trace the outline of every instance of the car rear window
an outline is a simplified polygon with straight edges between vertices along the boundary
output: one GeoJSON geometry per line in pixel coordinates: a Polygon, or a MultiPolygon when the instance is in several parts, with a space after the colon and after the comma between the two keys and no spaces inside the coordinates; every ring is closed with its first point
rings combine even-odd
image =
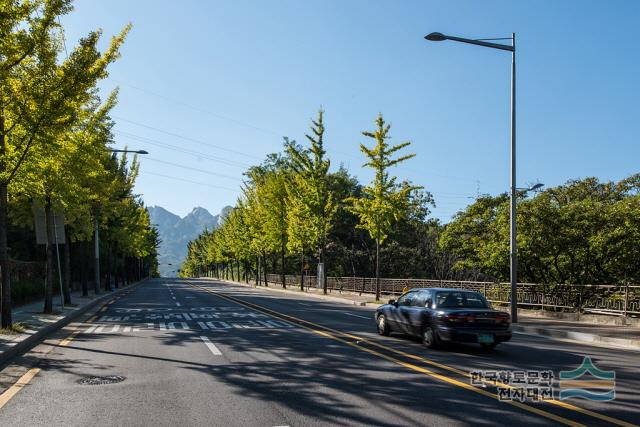
{"type": "Polygon", "coordinates": [[[488,303],[482,295],[476,292],[456,291],[445,291],[441,292],[438,292],[436,296],[436,306],[439,308],[489,308],[488,303]]]}

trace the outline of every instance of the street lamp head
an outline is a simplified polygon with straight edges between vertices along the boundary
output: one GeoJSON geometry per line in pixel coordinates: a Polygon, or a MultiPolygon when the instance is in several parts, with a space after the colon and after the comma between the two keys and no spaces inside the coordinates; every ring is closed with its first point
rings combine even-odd
{"type": "Polygon", "coordinates": [[[150,154],[145,150],[139,150],[135,153],[140,154],[150,154]]]}
{"type": "Polygon", "coordinates": [[[541,183],[538,183],[529,188],[529,191],[535,191],[543,187],[545,185],[541,183]]]}
{"type": "Polygon", "coordinates": [[[447,37],[443,34],[439,32],[433,32],[423,37],[427,40],[432,41],[443,41],[447,39],[447,37]]]}

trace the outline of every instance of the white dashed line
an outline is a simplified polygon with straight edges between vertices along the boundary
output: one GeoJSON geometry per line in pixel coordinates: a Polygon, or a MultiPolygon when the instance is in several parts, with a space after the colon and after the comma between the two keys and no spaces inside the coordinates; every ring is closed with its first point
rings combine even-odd
{"type": "Polygon", "coordinates": [[[342,312],[343,314],[364,319],[370,319],[370,317],[367,317],[363,316],[350,313],[344,312],[342,312]]]}
{"type": "Polygon", "coordinates": [[[178,302],[176,302],[176,306],[180,307],[182,305],[178,302]]]}
{"type": "Polygon", "coordinates": [[[200,338],[211,352],[215,355],[222,355],[221,351],[210,341],[208,337],[204,336],[200,336],[200,338]]]}

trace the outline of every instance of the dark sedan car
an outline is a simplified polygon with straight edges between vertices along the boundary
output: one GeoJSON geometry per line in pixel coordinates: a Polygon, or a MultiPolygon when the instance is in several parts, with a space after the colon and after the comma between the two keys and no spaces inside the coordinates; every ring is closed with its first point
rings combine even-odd
{"type": "Polygon", "coordinates": [[[422,288],[411,290],[399,297],[397,301],[391,300],[377,309],[375,315],[379,334],[386,335],[392,332],[400,332],[420,337],[425,345],[431,349],[443,342],[479,343],[486,348],[493,348],[501,342],[510,340],[512,335],[510,317],[508,313],[494,310],[482,294],[474,291],[442,288],[422,288]]]}

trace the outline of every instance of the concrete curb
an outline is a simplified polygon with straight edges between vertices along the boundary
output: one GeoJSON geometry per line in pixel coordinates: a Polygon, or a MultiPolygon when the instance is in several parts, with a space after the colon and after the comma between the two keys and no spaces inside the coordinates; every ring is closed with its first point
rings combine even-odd
{"type": "Polygon", "coordinates": [[[587,333],[562,330],[550,328],[517,325],[512,325],[513,332],[518,332],[538,335],[553,339],[566,339],[591,344],[595,344],[605,346],[612,346],[634,350],[640,350],[640,339],[630,339],[611,337],[587,333]]]}
{"type": "Polygon", "coordinates": [[[43,340],[49,335],[57,331],[73,321],[91,309],[102,303],[110,298],[118,295],[126,290],[132,289],[145,283],[146,279],[136,283],[99,296],[88,303],[84,306],[76,309],[70,312],[64,317],[44,327],[36,332],[13,345],[0,353],[0,367],[3,367],[14,358],[25,353],[43,340]]]}

